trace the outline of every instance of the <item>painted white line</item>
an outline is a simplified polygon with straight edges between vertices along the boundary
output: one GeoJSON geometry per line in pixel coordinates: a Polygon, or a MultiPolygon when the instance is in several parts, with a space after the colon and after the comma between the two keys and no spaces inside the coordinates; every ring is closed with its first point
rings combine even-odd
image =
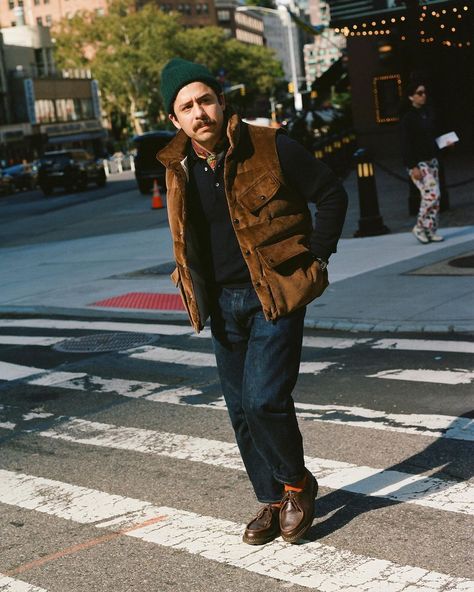
{"type": "Polygon", "coordinates": [[[241,539],[244,525],[221,519],[163,506],[155,506],[143,501],[76,486],[62,482],[0,470],[0,502],[34,510],[80,523],[96,524],[99,528],[130,529],[133,523],[137,527],[122,534],[153,544],[180,550],[214,561],[323,592],[374,590],[381,590],[381,582],[389,584],[384,590],[394,592],[474,592],[474,581],[416,567],[400,565],[387,560],[364,556],[316,542],[299,545],[292,545],[276,540],[270,545],[255,547],[244,544],[241,539]],[[153,523],[140,527],[140,523],[155,518],[153,523]],[[104,511],[98,512],[97,503],[103,504],[104,511]]]}
{"type": "MultiPolygon", "coordinates": [[[[370,338],[350,338],[328,337],[323,337],[305,336],[303,339],[303,347],[335,349],[347,349],[357,345],[366,343],[373,340],[370,338]]],[[[209,328],[204,328],[200,333],[191,335],[192,338],[203,339],[211,339],[211,332],[209,328]]]]}
{"type": "Polygon", "coordinates": [[[139,398],[154,393],[165,385],[159,383],[143,382],[115,378],[111,379],[105,379],[100,377],[77,373],[78,374],[70,373],[72,376],[63,376],[68,373],[53,373],[28,381],[29,384],[44,386],[54,386],[74,390],[101,392],[108,392],[132,398],[139,398]]]}
{"type": "Polygon", "coordinates": [[[19,365],[11,363],[5,362],[0,361],[0,380],[10,381],[45,372],[45,369],[27,366],[19,365]]]}
{"type": "Polygon", "coordinates": [[[11,578],[0,573],[0,592],[48,592],[43,588],[41,588],[16,579],[11,578]]]}
{"type": "Polygon", "coordinates": [[[163,335],[189,335],[193,333],[193,329],[189,326],[179,325],[172,325],[152,323],[138,323],[116,322],[61,320],[48,319],[0,319],[0,327],[31,327],[49,329],[85,330],[104,331],[136,332],[163,335]]]}
{"type": "Polygon", "coordinates": [[[28,336],[20,336],[4,335],[0,335],[0,345],[11,345],[34,346],[48,346],[53,345],[59,342],[64,340],[64,337],[50,337],[28,336]]]}
{"type": "Polygon", "coordinates": [[[9,422],[0,422],[0,428],[10,430],[14,430],[16,426],[16,424],[9,422]]]}
{"type": "Polygon", "coordinates": [[[470,384],[474,379],[474,372],[465,369],[443,370],[417,369],[391,369],[367,376],[386,379],[433,383],[454,385],[463,384],[470,384]]]}
{"type": "MultiPolygon", "coordinates": [[[[464,514],[474,515],[474,484],[466,482],[456,482],[395,471],[379,469],[326,459],[306,457],[306,465],[317,477],[320,484],[333,489],[343,489],[351,492],[434,508],[440,510],[464,514]]],[[[76,443],[162,456],[223,467],[230,469],[245,470],[236,444],[215,440],[165,432],[159,432],[147,429],[113,425],[79,419],[74,419],[42,432],[38,432],[39,436],[76,443]]]]}
{"type": "Polygon", "coordinates": [[[474,353],[474,342],[460,341],[409,339],[403,339],[391,338],[389,339],[381,339],[370,346],[374,349],[405,350],[415,351],[417,350],[424,351],[446,352],[461,353],[474,353]]]}
{"type": "MultiPolygon", "coordinates": [[[[216,367],[216,360],[213,353],[198,352],[153,346],[146,346],[144,347],[136,348],[122,352],[129,355],[131,358],[142,359],[156,362],[177,364],[201,367],[216,367]]],[[[300,362],[300,374],[311,374],[316,375],[333,365],[333,362],[300,362]]]]}
{"type": "MultiPolygon", "coordinates": [[[[474,441],[474,419],[454,416],[423,414],[388,414],[380,411],[356,407],[333,405],[316,405],[296,401],[295,406],[298,417],[320,422],[340,424],[350,426],[381,430],[439,438],[444,438],[474,441]]],[[[227,409],[222,395],[213,400],[200,403],[193,400],[204,394],[202,390],[189,386],[166,388],[162,383],[143,382],[120,379],[107,379],[82,373],[53,372],[27,381],[29,384],[90,392],[106,392],[132,398],[144,398],[150,401],[211,409],[227,409]]]]}

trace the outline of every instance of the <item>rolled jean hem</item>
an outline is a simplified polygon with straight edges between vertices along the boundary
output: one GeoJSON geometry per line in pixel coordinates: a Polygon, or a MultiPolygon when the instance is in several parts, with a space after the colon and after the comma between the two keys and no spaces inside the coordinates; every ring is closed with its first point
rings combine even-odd
{"type": "Polygon", "coordinates": [[[290,484],[298,482],[305,478],[306,474],[308,473],[307,469],[304,469],[303,474],[302,472],[299,476],[288,478],[282,478],[278,475],[274,475],[275,480],[285,485],[286,484],[290,484]]]}
{"type": "Polygon", "coordinates": [[[284,496],[284,493],[281,494],[283,495],[279,498],[275,500],[268,500],[257,497],[257,500],[259,503],[267,505],[268,504],[276,504],[281,502],[284,496]]]}

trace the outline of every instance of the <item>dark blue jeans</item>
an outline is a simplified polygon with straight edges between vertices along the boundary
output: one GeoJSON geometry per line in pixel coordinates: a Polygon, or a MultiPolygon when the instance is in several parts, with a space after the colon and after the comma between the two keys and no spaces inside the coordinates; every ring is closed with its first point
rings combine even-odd
{"type": "Polygon", "coordinates": [[[299,481],[305,474],[302,439],[297,422],[293,400],[291,395],[298,376],[301,353],[305,307],[275,321],[266,321],[260,302],[253,287],[231,289],[223,288],[216,293],[211,318],[211,328],[219,375],[224,396],[241,455],[258,500],[263,503],[279,502],[283,495],[283,484],[299,481]]]}

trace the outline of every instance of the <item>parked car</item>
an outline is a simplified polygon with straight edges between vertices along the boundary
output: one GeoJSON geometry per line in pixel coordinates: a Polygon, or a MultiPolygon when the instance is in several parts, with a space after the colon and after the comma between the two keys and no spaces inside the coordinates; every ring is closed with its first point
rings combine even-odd
{"type": "Polygon", "coordinates": [[[12,193],[13,191],[13,182],[12,177],[4,172],[4,171],[0,170],[0,195],[8,195],[12,193]]]}
{"type": "Polygon", "coordinates": [[[24,164],[19,164],[8,167],[3,170],[3,174],[11,177],[12,189],[17,190],[30,190],[36,188],[38,173],[36,163],[26,163],[24,164]]]}
{"type": "Polygon", "coordinates": [[[81,190],[86,188],[89,183],[93,183],[100,187],[106,185],[106,176],[102,160],[96,159],[85,150],[77,149],[66,150],[46,152],[41,159],[38,174],[38,184],[45,195],[50,195],[55,187],[61,187],[69,191],[75,189],[81,190]]]}
{"type": "Polygon", "coordinates": [[[139,190],[142,194],[146,194],[150,192],[153,186],[154,179],[156,179],[160,187],[165,188],[165,168],[156,158],[157,152],[166,146],[172,140],[175,135],[175,131],[151,131],[135,137],[134,140],[137,152],[135,159],[135,174],[139,190]]]}

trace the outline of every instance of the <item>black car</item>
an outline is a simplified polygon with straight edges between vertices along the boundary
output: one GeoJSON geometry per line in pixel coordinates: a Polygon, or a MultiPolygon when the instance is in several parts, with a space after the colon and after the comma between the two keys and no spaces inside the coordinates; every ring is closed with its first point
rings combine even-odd
{"type": "Polygon", "coordinates": [[[100,187],[106,185],[106,175],[102,161],[96,159],[85,150],[77,149],[47,152],[41,157],[38,175],[38,183],[40,187],[45,195],[50,195],[55,187],[61,187],[69,191],[75,189],[81,190],[86,188],[89,183],[93,183],[100,187]]]}
{"type": "Polygon", "coordinates": [[[135,174],[139,190],[143,194],[149,193],[152,189],[155,178],[160,186],[165,189],[165,168],[156,158],[157,152],[166,146],[172,140],[175,135],[175,131],[166,131],[151,131],[135,137],[134,141],[137,152],[135,159],[135,174]]]}

